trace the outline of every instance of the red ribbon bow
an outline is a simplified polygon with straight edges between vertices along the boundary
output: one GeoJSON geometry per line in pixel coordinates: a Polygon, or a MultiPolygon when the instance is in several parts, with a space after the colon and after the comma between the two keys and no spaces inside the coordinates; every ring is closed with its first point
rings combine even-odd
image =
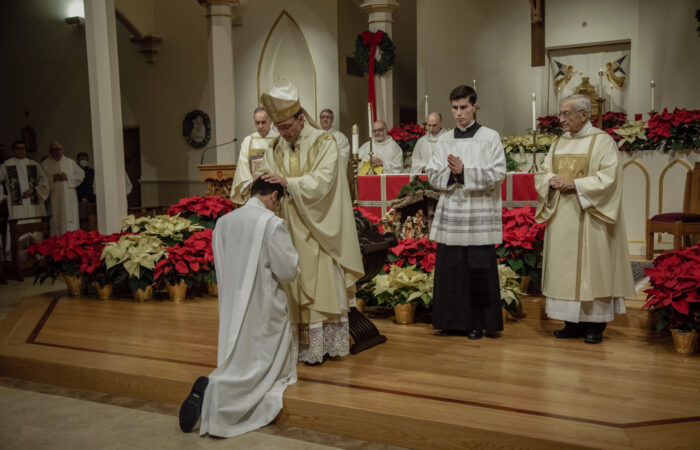
{"type": "Polygon", "coordinates": [[[374,75],[375,55],[377,47],[381,42],[384,36],[384,32],[382,30],[378,30],[375,34],[369,31],[363,31],[362,35],[363,45],[369,45],[369,63],[368,72],[369,76],[368,87],[368,100],[371,105],[372,115],[372,120],[376,122],[376,101],[375,88],[374,75]]]}

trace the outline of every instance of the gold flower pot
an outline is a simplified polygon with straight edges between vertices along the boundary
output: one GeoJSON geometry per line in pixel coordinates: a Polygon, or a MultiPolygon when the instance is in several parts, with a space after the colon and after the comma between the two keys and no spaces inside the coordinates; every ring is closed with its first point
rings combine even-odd
{"type": "Polygon", "coordinates": [[[83,279],[80,277],[64,274],[62,276],[65,282],[67,287],[68,295],[73,296],[80,296],[81,294],[82,283],[83,279]]]}
{"type": "Polygon", "coordinates": [[[410,324],[414,322],[414,317],[415,313],[416,305],[412,303],[408,304],[401,304],[394,306],[395,317],[395,321],[400,324],[410,324]]]}
{"type": "Polygon", "coordinates": [[[531,280],[529,276],[522,276],[521,278],[520,285],[520,289],[521,293],[526,294],[527,294],[529,285],[531,280]]]}
{"type": "Polygon", "coordinates": [[[176,302],[180,302],[186,299],[187,290],[187,286],[185,280],[181,280],[178,284],[174,285],[169,283],[167,284],[167,288],[169,296],[170,301],[176,302]]]}
{"type": "Polygon", "coordinates": [[[674,345],[677,352],[681,354],[691,354],[695,352],[697,345],[697,339],[698,335],[695,330],[689,331],[677,329],[671,329],[674,345]]]}
{"type": "Polygon", "coordinates": [[[142,302],[147,300],[151,300],[153,297],[153,287],[154,286],[151,285],[147,286],[145,290],[144,290],[140,288],[134,292],[133,293],[133,297],[135,301],[142,302]]]}
{"type": "Polygon", "coordinates": [[[357,298],[355,299],[356,307],[356,308],[359,312],[364,313],[365,301],[365,300],[357,298]]]}
{"type": "Polygon", "coordinates": [[[107,300],[111,298],[113,289],[113,285],[111,283],[104,286],[105,287],[100,287],[100,283],[94,281],[94,285],[96,289],[98,298],[101,300],[107,300]]]}
{"type": "Polygon", "coordinates": [[[218,297],[218,284],[214,282],[207,282],[207,295],[211,297],[218,297]]]}

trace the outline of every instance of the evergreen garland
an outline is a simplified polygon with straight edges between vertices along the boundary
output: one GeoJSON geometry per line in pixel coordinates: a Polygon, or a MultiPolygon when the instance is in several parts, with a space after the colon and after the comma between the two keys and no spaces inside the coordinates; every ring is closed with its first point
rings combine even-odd
{"type": "Polygon", "coordinates": [[[420,190],[429,191],[427,190],[437,191],[428,181],[423,180],[417,176],[414,176],[410,183],[401,187],[399,194],[397,198],[403,198],[409,195],[411,195],[420,190]]]}

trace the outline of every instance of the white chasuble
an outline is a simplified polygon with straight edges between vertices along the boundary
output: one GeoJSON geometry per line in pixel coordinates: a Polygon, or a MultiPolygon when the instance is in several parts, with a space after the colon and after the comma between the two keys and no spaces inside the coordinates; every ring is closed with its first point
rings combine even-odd
{"type": "Polygon", "coordinates": [[[83,181],[85,173],[76,163],[73,159],[64,156],[58,161],[52,158],[48,158],[41,164],[48,179],[50,190],[50,195],[49,199],[51,219],[50,218],[51,230],[51,235],[58,235],[70,231],[79,229],[79,216],[78,201],[76,189],[83,181]],[[66,175],[68,179],[59,181],[54,180],[54,176],[61,173],[66,175]]]}
{"type": "Polygon", "coordinates": [[[330,134],[305,124],[293,149],[285,139],[278,139],[274,148],[267,151],[261,171],[279,174],[287,179],[289,195],[282,199],[279,215],[287,222],[294,245],[299,253],[300,276],[287,288],[290,305],[291,320],[299,332],[299,359],[308,362],[321,362],[324,355],[341,356],[349,353],[349,339],[347,317],[350,299],[354,298],[356,281],[364,274],[347,179],[343,176],[336,143],[330,134]]]}
{"type": "MultiPolygon", "coordinates": [[[[403,172],[404,163],[403,160],[403,153],[400,146],[389,135],[381,142],[372,142],[372,151],[374,156],[380,158],[383,163],[382,174],[399,174],[403,172]]],[[[369,152],[370,148],[369,141],[360,146],[359,152],[360,166],[365,162],[369,163],[369,152]]]]}
{"type": "Polygon", "coordinates": [[[429,133],[423,136],[417,141],[412,154],[412,160],[410,173],[415,174],[422,173],[430,161],[437,148],[437,143],[440,136],[445,133],[445,129],[440,129],[438,133],[434,135],[429,133]]]}
{"type": "Polygon", "coordinates": [[[231,189],[231,198],[234,203],[240,204],[244,204],[249,197],[249,193],[248,186],[253,179],[253,175],[261,164],[266,150],[272,146],[279,133],[272,128],[266,137],[261,137],[258,132],[253,133],[245,138],[241,145],[237,164],[231,189]]]}
{"type": "Polygon", "coordinates": [[[208,434],[221,437],[233,437],[259,428],[272,422],[282,408],[282,396],[286,387],[296,382],[295,357],[292,344],[293,338],[286,297],[280,283],[285,283],[295,278],[298,272],[298,258],[283,220],[277,217],[256,198],[251,198],[244,206],[224,216],[217,222],[212,239],[219,295],[219,326],[217,367],[209,376],[209,383],[204,395],[200,431],[201,435],[208,434]]]}
{"type": "Polygon", "coordinates": [[[622,166],[616,144],[606,133],[587,124],[576,136],[565,135],[553,144],[540,170],[535,177],[535,184],[538,194],[536,221],[546,223],[543,257],[542,292],[547,298],[547,313],[552,318],[574,322],[584,321],[603,322],[612,320],[615,312],[625,312],[624,299],[635,295],[622,210],[622,166]],[[555,175],[574,182],[577,190],[563,193],[549,188],[549,179],[555,175]]]}

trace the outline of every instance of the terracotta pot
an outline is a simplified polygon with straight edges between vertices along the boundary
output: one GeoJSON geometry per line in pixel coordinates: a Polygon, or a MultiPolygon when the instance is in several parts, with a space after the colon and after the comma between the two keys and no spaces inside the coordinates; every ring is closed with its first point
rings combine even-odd
{"type": "Polygon", "coordinates": [[[108,284],[101,288],[100,283],[96,282],[93,283],[96,289],[98,298],[101,300],[107,300],[111,298],[113,289],[113,285],[112,284],[108,284]]]}
{"type": "Polygon", "coordinates": [[[82,277],[78,277],[70,275],[64,274],[62,276],[65,282],[67,287],[68,295],[73,296],[81,296],[82,281],[83,281],[82,277]]]}
{"type": "Polygon", "coordinates": [[[400,324],[409,324],[414,322],[414,317],[415,313],[416,305],[412,303],[408,304],[402,304],[394,306],[395,317],[395,321],[400,324]]]}
{"type": "Polygon", "coordinates": [[[133,292],[133,297],[135,301],[143,302],[144,301],[153,299],[153,285],[148,285],[145,290],[139,288],[137,291],[133,292]]]}
{"type": "Polygon", "coordinates": [[[681,354],[691,354],[695,352],[697,345],[697,339],[698,335],[695,330],[689,331],[677,329],[671,329],[674,345],[677,352],[681,354]]]}
{"type": "Polygon", "coordinates": [[[187,286],[184,280],[180,280],[178,284],[174,285],[169,283],[167,284],[167,288],[170,300],[174,302],[180,302],[186,299],[187,286]]]}
{"type": "Polygon", "coordinates": [[[365,300],[357,298],[355,299],[356,307],[356,308],[359,312],[364,313],[365,300]]]}
{"type": "Polygon", "coordinates": [[[207,295],[211,297],[218,297],[218,284],[214,282],[207,282],[207,295]]]}
{"type": "Polygon", "coordinates": [[[530,282],[530,277],[528,276],[522,276],[521,278],[520,287],[520,291],[524,294],[528,293],[528,289],[530,282]]]}
{"type": "Polygon", "coordinates": [[[509,312],[506,308],[502,307],[502,317],[503,323],[509,321],[510,317],[509,312]]]}

